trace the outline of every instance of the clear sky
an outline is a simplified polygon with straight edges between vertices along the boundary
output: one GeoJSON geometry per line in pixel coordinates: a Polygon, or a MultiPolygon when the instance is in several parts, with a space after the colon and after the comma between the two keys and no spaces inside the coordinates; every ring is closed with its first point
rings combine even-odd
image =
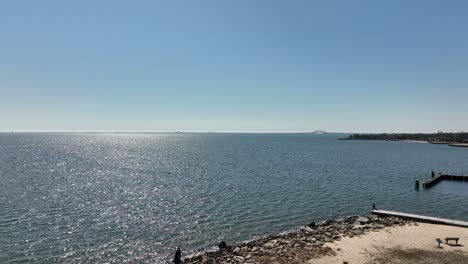
{"type": "Polygon", "coordinates": [[[251,0],[229,1],[94,1],[18,1],[0,1],[0,131],[171,131],[296,132],[322,130],[337,132],[405,132],[468,131],[468,1],[382,1],[378,0],[334,1],[259,1],[251,0]]]}

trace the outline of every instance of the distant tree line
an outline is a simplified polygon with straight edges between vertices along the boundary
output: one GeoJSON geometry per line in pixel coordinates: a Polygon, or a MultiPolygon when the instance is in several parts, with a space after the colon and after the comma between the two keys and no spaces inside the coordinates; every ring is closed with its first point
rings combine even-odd
{"type": "Polygon", "coordinates": [[[393,133],[371,134],[352,134],[342,140],[388,140],[392,141],[409,140],[413,140],[433,142],[447,142],[468,143],[468,132],[450,133],[439,132],[437,133],[393,133]]]}

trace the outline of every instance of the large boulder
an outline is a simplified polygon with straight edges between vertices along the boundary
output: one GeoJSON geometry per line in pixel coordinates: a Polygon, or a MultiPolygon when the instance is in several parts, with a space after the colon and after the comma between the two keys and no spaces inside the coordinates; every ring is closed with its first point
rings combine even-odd
{"type": "Polygon", "coordinates": [[[355,221],[358,222],[361,224],[366,224],[370,222],[370,220],[368,218],[364,217],[360,217],[355,221]]]}

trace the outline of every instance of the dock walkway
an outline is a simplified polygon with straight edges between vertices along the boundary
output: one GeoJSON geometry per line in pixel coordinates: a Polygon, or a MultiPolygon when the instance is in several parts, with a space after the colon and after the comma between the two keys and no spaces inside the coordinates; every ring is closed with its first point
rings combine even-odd
{"type": "Polygon", "coordinates": [[[468,182],[468,176],[452,175],[441,175],[430,179],[422,184],[423,186],[423,188],[430,188],[441,181],[441,180],[445,180],[460,181],[468,182]]]}
{"type": "Polygon", "coordinates": [[[468,228],[468,222],[461,221],[457,220],[446,219],[442,218],[427,216],[412,214],[392,211],[382,210],[373,209],[371,213],[375,215],[384,216],[394,216],[402,218],[414,220],[418,222],[422,222],[436,224],[441,224],[453,226],[463,227],[468,228]]]}

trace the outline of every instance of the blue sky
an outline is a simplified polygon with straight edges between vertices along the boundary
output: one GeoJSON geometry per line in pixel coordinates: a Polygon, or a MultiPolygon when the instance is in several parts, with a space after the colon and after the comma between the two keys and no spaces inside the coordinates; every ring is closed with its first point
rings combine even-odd
{"type": "Polygon", "coordinates": [[[300,132],[320,129],[338,132],[405,132],[468,131],[468,1],[460,1],[174,1],[114,1],[1,1],[0,9],[0,131],[193,131],[246,132],[300,132]]]}

